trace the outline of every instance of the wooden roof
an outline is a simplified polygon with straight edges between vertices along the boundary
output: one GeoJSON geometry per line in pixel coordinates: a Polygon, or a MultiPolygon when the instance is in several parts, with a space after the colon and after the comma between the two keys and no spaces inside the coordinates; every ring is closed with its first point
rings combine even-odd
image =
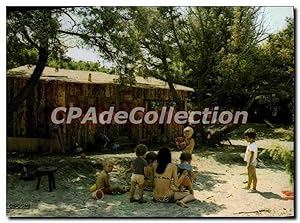
{"type": "MultiPolygon", "coordinates": [[[[116,80],[118,79],[118,75],[107,74],[102,72],[88,71],[73,70],[61,69],[57,70],[54,68],[49,67],[45,67],[45,68],[41,77],[41,80],[59,80],[68,82],[79,83],[102,84],[116,84],[116,80]],[[91,74],[91,81],[88,80],[89,74],[91,74]]],[[[136,76],[136,82],[132,87],[145,88],[149,89],[154,88],[169,89],[168,83],[158,79],[152,77],[144,78],[140,76],[136,76]]],[[[30,77],[34,70],[35,66],[28,67],[30,66],[25,65],[17,68],[11,69],[7,72],[7,77],[26,77],[24,78],[30,77]]],[[[188,87],[182,85],[174,84],[175,89],[179,91],[188,91],[193,92],[195,89],[188,87]]]]}

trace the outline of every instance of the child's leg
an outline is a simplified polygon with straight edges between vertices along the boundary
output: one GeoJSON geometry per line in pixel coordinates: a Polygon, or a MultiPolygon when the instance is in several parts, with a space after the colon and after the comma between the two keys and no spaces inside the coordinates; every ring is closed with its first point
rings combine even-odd
{"type": "Polygon", "coordinates": [[[144,184],[140,184],[138,185],[139,189],[139,200],[142,200],[143,199],[143,195],[144,189],[145,184],[143,183],[144,184]]]}
{"type": "Polygon", "coordinates": [[[247,167],[248,176],[248,180],[247,189],[250,189],[252,183],[253,177],[252,176],[251,165],[248,169],[247,167]]]}
{"type": "Polygon", "coordinates": [[[138,177],[138,181],[139,193],[139,203],[144,203],[147,202],[143,200],[143,195],[145,183],[145,180],[144,175],[143,177],[142,175],[138,177]]]}
{"type": "Polygon", "coordinates": [[[189,207],[185,204],[188,202],[195,200],[195,199],[194,195],[190,194],[189,194],[186,192],[175,192],[174,195],[174,200],[176,200],[176,203],[182,207],[189,207]]]}
{"type": "Polygon", "coordinates": [[[131,180],[130,194],[129,192],[130,196],[130,199],[133,199],[134,197],[135,192],[136,182],[132,181],[131,180]]]}
{"type": "Polygon", "coordinates": [[[190,194],[194,195],[194,190],[193,192],[192,184],[188,186],[187,189],[189,190],[190,194]]]}
{"type": "Polygon", "coordinates": [[[251,166],[252,177],[253,181],[253,188],[251,189],[256,190],[257,183],[256,168],[255,166],[251,166]]]}
{"type": "Polygon", "coordinates": [[[195,195],[190,194],[188,195],[182,199],[181,198],[180,202],[185,203],[192,201],[196,199],[194,196],[195,195]]]}

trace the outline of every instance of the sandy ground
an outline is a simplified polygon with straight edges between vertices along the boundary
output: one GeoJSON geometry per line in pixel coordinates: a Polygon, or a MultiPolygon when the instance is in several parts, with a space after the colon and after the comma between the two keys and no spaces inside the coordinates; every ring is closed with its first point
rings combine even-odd
{"type": "MultiPolygon", "coordinates": [[[[57,189],[52,192],[47,192],[48,186],[47,178],[43,178],[40,189],[35,191],[36,181],[25,181],[19,180],[17,175],[8,175],[7,180],[7,216],[12,217],[232,217],[285,217],[294,215],[294,200],[283,200],[281,190],[289,187],[289,177],[285,171],[279,168],[273,167],[261,167],[257,169],[259,193],[250,193],[242,188],[246,185],[242,183],[247,180],[246,171],[245,167],[242,162],[230,163],[226,163],[226,159],[222,159],[225,153],[221,151],[217,152],[208,151],[193,154],[193,164],[197,177],[198,185],[194,186],[196,201],[189,203],[189,208],[181,208],[175,204],[164,204],[151,202],[151,192],[145,192],[145,198],[148,202],[144,204],[133,203],[129,203],[128,194],[110,196],[106,195],[103,200],[96,200],[92,199],[88,189],[94,179],[90,176],[79,175],[70,179],[63,178],[67,173],[57,173],[56,179],[57,189]]],[[[96,155],[88,159],[101,160],[112,157],[116,160],[132,159],[134,156],[133,152],[128,154],[104,155],[96,155]]],[[[177,163],[180,152],[172,152],[173,161],[177,163]]],[[[119,181],[118,184],[125,185],[125,181],[119,181]]],[[[114,173],[112,173],[113,182],[116,182],[114,173]]],[[[235,154],[239,158],[240,154],[235,154]]]]}
{"type": "MultiPolygon", "coordinates": [[[[294,144],[293,142],[292,142],[280,140],[266,139],[262,139],[264,140],[256,140],[256,143],[259,148],[272,148],[272,146],[274,146],[278,145],[284,148],[291,149],[292,151],[294,144]]],[[[233,146],[234,145],[239,145],[246,146],[247,144],[248,143],[244,140],[229,139],[233,146]]],[[[222,142],[227,145],[229,145],[229,142],[227,141],[222,142]]]]}

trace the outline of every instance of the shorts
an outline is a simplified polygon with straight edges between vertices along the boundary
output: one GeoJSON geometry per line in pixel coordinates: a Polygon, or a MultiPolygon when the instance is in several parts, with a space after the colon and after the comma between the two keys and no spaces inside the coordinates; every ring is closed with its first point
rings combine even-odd
{"type": "Polygon", "coordinates": [[[144,175],[136,174],[132,174],[131,179],[131,183],[135,184],[142,185],[145,183],[145,177],[144,175]]]}

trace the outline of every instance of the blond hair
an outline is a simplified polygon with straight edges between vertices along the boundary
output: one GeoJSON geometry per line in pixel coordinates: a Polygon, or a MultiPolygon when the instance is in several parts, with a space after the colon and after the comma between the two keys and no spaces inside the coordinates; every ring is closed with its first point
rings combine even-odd
{"type": "Polygon", "coordinates": [[[114,162],[113,161],[109,159],[106,159],[102,162],[103,166],[104,167],[110,165],[108,164],[114,165],[114,162]]]}

